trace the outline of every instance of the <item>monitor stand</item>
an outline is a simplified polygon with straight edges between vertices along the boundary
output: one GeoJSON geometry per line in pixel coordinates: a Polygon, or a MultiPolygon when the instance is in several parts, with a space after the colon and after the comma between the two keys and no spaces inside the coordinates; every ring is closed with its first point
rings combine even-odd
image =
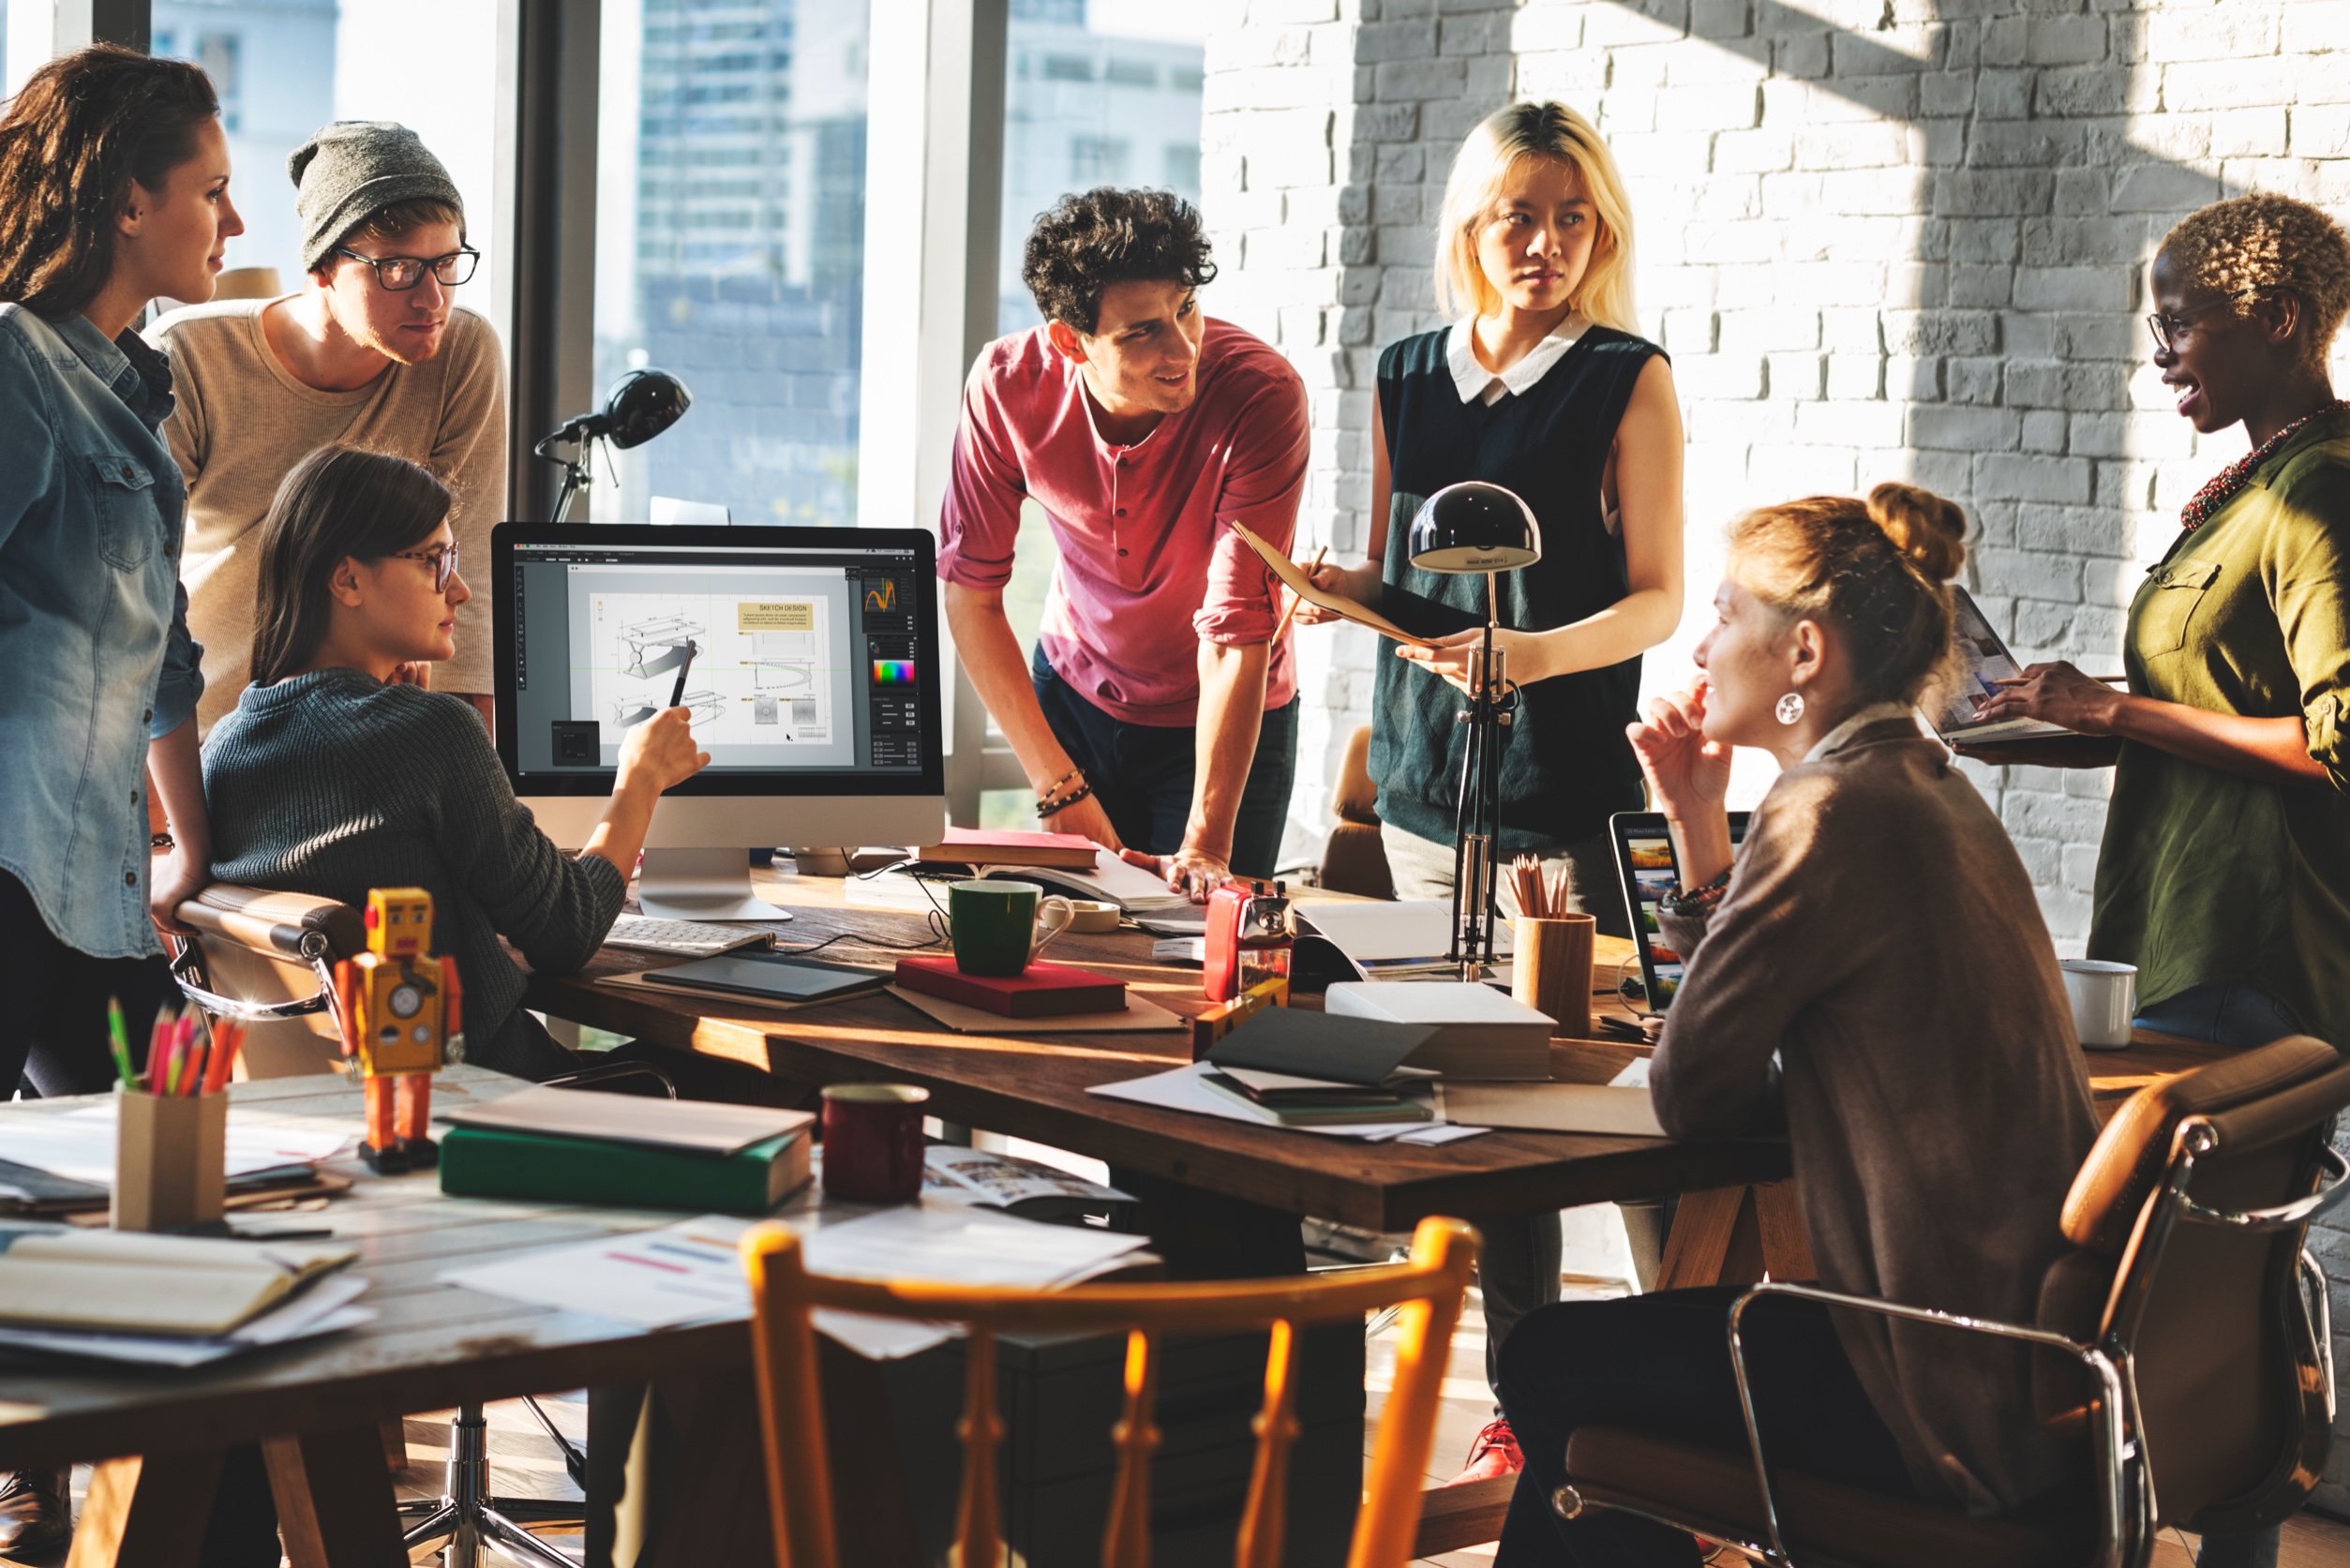
{"type": "Polygon", "coordinates": [[[791,918],[790,913],[755,896],[748,878],[748,849],[705,849],[647,848],[643,853],[636,893],[642,914],[654,918],[704,921],[778,921],[791,918]]]}

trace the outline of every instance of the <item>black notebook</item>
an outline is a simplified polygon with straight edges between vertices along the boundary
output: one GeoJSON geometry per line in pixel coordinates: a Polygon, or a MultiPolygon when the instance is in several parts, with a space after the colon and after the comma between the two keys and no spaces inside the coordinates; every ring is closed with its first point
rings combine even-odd
{"type": "Polygon", "coordinates": [[[719,992],[779,1001],[801,1003],[834,999],[882,989],[889,978],[885,973],[783,955],[739,953],[726,954],[656,971],[647,971],[641,978],[645,984],[719,992]]]}

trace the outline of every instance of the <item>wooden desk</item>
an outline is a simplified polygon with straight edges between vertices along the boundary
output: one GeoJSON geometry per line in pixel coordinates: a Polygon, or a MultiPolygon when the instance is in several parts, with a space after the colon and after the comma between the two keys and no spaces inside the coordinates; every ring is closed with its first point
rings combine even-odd
{"type": "MultiPolygon", "coordinates": [[[[1126,1169],[1265,1207],[1384,1232],[1406,1230],[1428,1214],[1478,1217],[1776,1180],[1789,1173],[1783,1142],[1676,1144],[1647,1139],[1498,1131],[1441,1147],[1370,1143],[1160,1110],[1087,1094],[1087,1087],[1143,1075],[1190,1058],[1185,1034],[951,1034],[898,999],[882,994],[788,1012],[686,997],[661,997],[593,983],[598,975],[663,965],[649,955],[607,948],[580,978],[533,977],[525,1005],[604,1029],[747,1063],[812,1092],[830,1083],[881,1079],[926,1086],[940,1117],[1092,1156],[1126,1169]]],[[[793,948],[844,932],[907,944],[929,935],[917,916],[845,905],[840,880],[783,875],[770,879],[762,892],[794,911],[778,942],[793,948]]],[[[1113,934],[1062,936],[1052,955],[1125,979],[1133,992],[1185,1015],[1203,1009],[1197,969],[1151,962],[1148,936],[1129,929],[1113,934]]],[[[1555,1048],[1561,1076],[1602,1083],[1640,1053],[1639,1047],[1594,1041],[1555,1048]]],[[[889,967],[897,954],[844,941],[825,949],[826,961],[889,967]]]]}
{"type": "MultiPolygon", "coordinates": [[[[438,1283],[441,1272],[514,1250],[674,1225],[679,1214],[442,1197],[432,1172],[378,1178],[353,1158],[329,1164],[355,1185],[321,1213],[247,1217],[250,1229],[325,1225],[362,1251],[352,1269],[373,1282],[360,1301],[381,1316],[358,1329],[188,1371],[9,1360],[0,1384],[0,1470],[99,1460],[69,1564],[192,1565],[225,1447],[263,1441],[289,1555],[296,1568],[386,1568],[406,1563],[379,1428],[406,1413],[555,1389],[643,1381],[702,1391],[684,1443],[697,1464],[681,1467],[681,1486],[707,1488],[678,1516],[747,1518],[765,1540],[756,1444],[746,1322],[648,1332],[577,1313],[532,1307],[438,1283]]],[[[360,1090],[324,1076],[234,1085],[232,1102],[364,1134],[360,1090]]],[[[437,1102],[493,1098],[522,1084],[501,1075],[457,1066],[439,1077],[437,1102]]],[[[71,1109],[87,1099],[22,1102],[0,1111],[0,1121],[71,1109]]],[[[663,1540],[664,1562],[693,1562],[702,1543],[663,1540]]]]}
{"type": "MultiPolygon", "coordinates": [[[[526,1006],[609,1031],[750,1064],[812,1094],[827,1083],[880,1079],[923,1085],[942,1118],[1050,1144],[1258,1208],[1395,1232],[1433,1213],[1467,1218],[1684,1193],[1667,1245],[1660,1287],[1809,1276],[1810,1262],[1783,1141],[1684,1144],[1643,1139],[1499,1131],[1438,1148],[1350,1141],[1156,1109],[1086,1094],[1088,1086],[1143,1075],[1190,1058],[1185,1034],[951,1034],[895,997],[875,996],[788,1012],[595,984],[598,976],[666,965],[647,954],[608,948],[578,978],[532,977],[526,1006]]],[[[905,945],[930,936],[921,916],[847,905],[843,879],[754,873],[764,897],[793,911],[777,940],[793,948],[842,933],[905,945]]],[[[1152,962],[1147,936],[1128,928],[1113,934],[1061,936],[1052,956],[1124,978],[1131,991],[1186,1016],[1203,1009],[1197,969],[1152,962]]],[[[1431,1493],[1417,1544],[1422,1557],[1494,1538],[1511,1487],[1506,1481],[1431,1493]]],[[[2130,1051],[2088,1053],[2093,1087],[2106,1110],[2154,1076],[2212,1060],[2216,1049],[2149,1035],[2130,1051]]],[[[1561,1040],[1552,1047],[1554,1078],[1604,1083],[1646,1048],[1602,1040],[1561,1040]]],[[[1601,937],[1594,968],[1594,1012],[1622,1012],[1613,981],[1630,943],[1601,937]]],[[[825,960],[889,968],[897,953],[845,939],[823,950],[825,960]]]]}

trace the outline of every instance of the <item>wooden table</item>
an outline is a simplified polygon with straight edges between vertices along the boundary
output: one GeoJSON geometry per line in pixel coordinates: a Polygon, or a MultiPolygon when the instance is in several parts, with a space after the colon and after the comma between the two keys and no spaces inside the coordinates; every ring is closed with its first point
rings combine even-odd
{"type": "MultiPolygon", "coordinates": [[[[0,1376],[0,1470],[98,1460],[68,1563],[149,1568],[193,1564],[224,1448],[262,1441],[294,1568],[391,1568],[406,1564],[380,1426],[407,1413],[550,1390],[645,1381],[681,1391],[688,1416],[676,1516],[765,1537],[746,1322],[648,1332],[579,1313],[533,1307],[438,1283],[442,1271],[527,1248],[674,1225],[679,1214],[442,1197],[432,1172],[381,1178],[352,1158],[327,1167],[355,1179],[353,1187],[318,1214],[250,1215],[238,1222],[252,1231],[324,1225],[362,1252],[353,1269],[373,1282],[360,1301],[381,1316],[358,1329],[188,1370],[7,1360],[0,1376]]],[[[360,1090],[337,1078],[281,1079],[234,1086],[233,1105],[364,1135],[360,1090]]],[[[496,1073],[457,1066],[439,1077],[437,1103],[491,1098],[524,1085],[496,1073]]],[[[736,1561],[744,1543],[674,1532],[662,1539],[663,1563],[736,1561]]],[[[48,1114],[88,1099],[21,1102],[0,1109],[0,1145],[8,1117],[48,1114]]]]}
{"type": "MultiPolygon", "coordinates": [[[[1438,1147],[1357,1142],[1156,1109],[1085,1093],[1090,1086],[1144,1075],[1190,1058],[1186,1034],[951,1034],[900,1000],[884,994],[789,1011],[599,985],[600,976],[666,965],[645,954],[608,948],[577,978],[532,977],[525,1005],[602,1029],[756,1066],[811,1096],[825,1083],[880,1079],[926,1086],[941,1118],[1056,1146],[1241,1204],[1389,1232],[1434,1213],[1467,1218],[1682,1193],[1666,1250],[1659,1288],[1809,1276],[1812,1270],[1783,1140],[1683,1143],[1648,1139],[1501,1131],[1438,1147]]],[[[788,949],[839,934],[912,945],[931,934],[921,916],[847,904],[844,880],[754,871],[762,896],[793,913],[777,940],[788,949]]],[[[1130,928],[1105,934],[1067,933],[1055,944],[1054,958],[1122,978],[1133,992],[1185,1016],[1203,1009],[1197,969],[1152,962],[1148,936],[1130,928]]],[[[1510,1487],[1506,1482],[1431,1493],[1419,1541],[1422,1556],[1493,1538],[1510,1487]]],[[[2093,1086],[2108,1107],[2150,1079],[2225,1053],[2198,1043],[2146,1035],[2133,1050],[2088,1055],[2093,1086]]],[[[1552,1045],[1554,1079],[1605,1083],[1646,1048],[1607,1040],[1561,1038],[1552,1045]]],[[[1594,1012],[1626,1016],[1613,985],[1630,943],[1601,937],[1594,965],[1594,1012]]],[[[846,939],[823,949],[825,961],[890,967],[897,952],[846,939]]]]}

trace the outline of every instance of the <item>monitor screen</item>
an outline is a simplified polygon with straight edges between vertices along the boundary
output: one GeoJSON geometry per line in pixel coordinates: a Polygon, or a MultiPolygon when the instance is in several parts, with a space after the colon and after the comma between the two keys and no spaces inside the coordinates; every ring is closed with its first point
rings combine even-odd
{"type": "Polygon", "coordinates": [[[679,794],[936,794],[942,786],[933,537],[924,530],[761,527],[707,528],[505,523],[493,531],[493,581],[499,654],[497,711],[500,749],[519,795],[601,794],[608,790],[625,733],[676,700],[691,711],[694,737],[712,760],[679,794]]]}

